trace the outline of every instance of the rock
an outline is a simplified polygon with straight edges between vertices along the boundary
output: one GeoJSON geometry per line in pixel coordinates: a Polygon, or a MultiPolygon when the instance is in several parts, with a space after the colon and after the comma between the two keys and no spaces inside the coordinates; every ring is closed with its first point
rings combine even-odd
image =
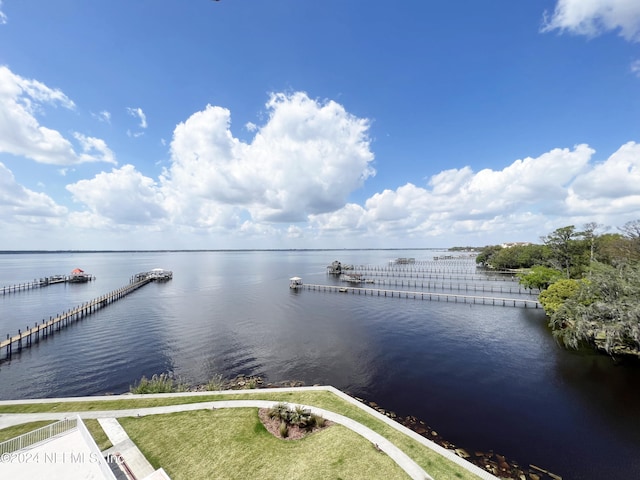
{"type": "Polygon", "coordinates": [[[465,459],[470,457],[469,453],[464,450],[465,449],[458,448],[454,450],[457,455],[465,459]]]}

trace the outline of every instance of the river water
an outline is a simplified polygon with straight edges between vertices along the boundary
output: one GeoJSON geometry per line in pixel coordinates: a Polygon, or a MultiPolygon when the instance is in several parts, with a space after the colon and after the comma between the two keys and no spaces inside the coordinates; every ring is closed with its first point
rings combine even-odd
{"type": "MultiPolygon", "coordinates": [[[[141,377],[169,371],[191,383],[204,383],[216,373],[231,377],[239,374],[263,376],[267,382],[299,379],[307,384],[329,384],[403,415],[414,415],[438,431],[444,438],[469,451],[495,451],[521,463],[541,466],[567,479],[640,478],[640,363],[615,363],[606,356],[585,352],[568,351],[558,346],[547,329],[544,311],[536,309],[288,289],[288,278],[299,275],[305,283],[332,284],[338,280],[326,274],[326,266],[337,259],[344,263],[384,268],[396,257],[414,257],[419,263],[413,268],[436,269],[432,257],[443,251],[344,250],[336,251],[247,251],[0,254],[0,287],[55,274],[66,274],[78,266],[97,278],[86,284],[62,284],[0,296],[0,338],[127,284],[133,274],[159,267],[174,271],[173,281],[148,285],[0,364],[0,399],[87,395],[124,392],[141,377]]],[[[533,299],[531,295],[507,292],[518,285],[473,274],[473,262],[440,262],[445,280],[419,278],[426,291],[533,299]],[[507,293],[460,292],[471,287],[507,293]]],[[[397,276],[386,281],[409,281],[397,276]]]]}

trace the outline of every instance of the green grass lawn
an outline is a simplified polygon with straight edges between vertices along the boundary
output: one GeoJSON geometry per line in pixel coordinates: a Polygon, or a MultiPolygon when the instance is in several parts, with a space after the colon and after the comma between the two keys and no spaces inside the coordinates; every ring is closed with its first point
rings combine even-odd
{"type": "Polygon", "coordinates": [[[336,425],[312,434],[301,440],[281,440],[268,433],[258,418],[258,410],[254,408],[205,410],[135,418],[122,418],[118,420],[155,468],[163,467],[173,480],[195,480],[222,479],[229,480],[262,479],[269,480],[298,479],[318,480],[335,479],[407,479],[410,477],[385,454],[378,451],[370,442],[344,427],[336,425]],[[198,432],[196,441],[193,432],[198,432]]]}
{"type": "MultiPolygon", "coordinates": [[[[254,399],[299,403],[326,409],[354,419],[390,440],[421,466],[425,471],[438,480],[459,479],[477,479],[478,477],[413,439],[329,391],[306,391],[282,392],[276,391],[268,392],[258,389],[251,392],[163,398],[156,397],[135,399],[124,396],[111,399],[85,402],[64,402],[23,405],[10,405],[0,406],[0,413],[29,413],[53,411],[57,412],[76,411],[109,410],[152,407],[157,406],[227,400],[254,399]]],[[[199,443],[205,434],[194,429],[191,436],[193,444],[199,443]]],[[[151,422],[155,417],[159,421],[164,415],[143,417],[151,422]]],[[[185,411],[184,415],[191,415],[185,411]]]]}
{"type": "Polygon", "coordinates": [[[113,446],[111,442],[102,428],[97,419],[84,419],[83,422],[87,428],[97,445],[101,452],[113,446]]]}

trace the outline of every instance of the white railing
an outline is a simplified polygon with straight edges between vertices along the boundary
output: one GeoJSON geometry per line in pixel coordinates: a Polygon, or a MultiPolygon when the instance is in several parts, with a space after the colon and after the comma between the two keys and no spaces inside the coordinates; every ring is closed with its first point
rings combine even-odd
{"type": "Polygon", "coordinates": [[[77,417],[70,419],[65,419],[37,429],[4,442],[0,443],[0,455],[17,451],[22,449],[27,448],[73,429],[77,427],[77,417]]]}
{"type": "MultiPolygon", "coordinates": [[[[117,480],[113,472],[105,459],[102,455],[99,448],[82,420],[77,416],[77,428],[83,439],[90,451],[90,459],[98,461],[98,465],[105,480],[117,480]]],[[[123,461],[119,456],[115,457],[115,461],[123,461]]]]}

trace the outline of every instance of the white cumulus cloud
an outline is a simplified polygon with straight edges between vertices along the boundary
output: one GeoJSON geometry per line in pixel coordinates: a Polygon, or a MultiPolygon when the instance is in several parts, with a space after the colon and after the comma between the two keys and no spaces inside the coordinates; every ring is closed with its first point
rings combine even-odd
{"type": "Polygon", "coordinates": [[[370,164],[374,158],[369,148],[368,121],[351,115],[340,105],[333,101],[321,102],[309,98],[304,92],[289,94],[273,94],[266,105],[269,116],[265,125],[258,127],[251,143],[242,142],[233,136],[230,129],[230,111],[220,107],[208,106],[176,127],[171,145],[172,164],[163,177],[165,190],[183,198],[189,211],[210,203],[227,205],[247,210],[256,221],[293,222],[305,220],[308,214],[332,211],[343,206],[349,194],[375,173],[370,164]]]}
{"type": "MultiPolygon", "coordinates": [[[[590,181],[591,177],[597,178],[600,174],[599,167],[589,164],[595,151],[586,145],[579,145],[572,149],[554,149],[535,158],[529,157],[515,161],[501,170],[487,169],[475,172],[469,167],[447,170],[432,176],[424,187],[408,183],[393,190],[389,189],[372,195],[363,205],[348,204],[334,212],[310,216],[310,222],[317,230],[326,234],[339,230],[373,238],[379,237],[403,239],[434,237],[450,238],[455,236],[486,239],[489,233],[505,238],[517,234],[509,232],[527,232],[526,238],[531,239],[532,233],[540,229],[542,234],[554,218],[569,218],[576,213],[568,203],[572,195],[571,186],[590,181]]],[[[623,166],[606,164],[609,171],[608,181],[630,170],[631,158],[638,158],[636,150],[626,152],[624,148],[611,158],[619,158],[623,166]]],[[[590,212],[591,219],[604,213],[596,209],[590,212]]],[[[620,196],[633,196],[635,191],[629,190],[620,196]]],[[[603,186],[597,195],[603,195],[605,191],[603,186]]],[[[628,185],[635,185],[632,177],[628,185]]]]}
{"type": "Polygon", "coordinates": [[[26,217],[61,217],[67,213],[67,209],[59,205],[51,198],[43,193],[35,192],[26,188],[18,183],[13,174],[4,164],[0,163],[0,219],[19,219],[20,222],[24,222],[26,217]]]}
{"type": "Polygon", "coordinates": [[[586,215],[590,212],[595,212],[612,214],[633,213],[640,211],[640,144],[633,142],[629,142],[622,146],[604,162],[596,165],[589,171],[575,180],[571,185],[568,191],[567,204],[572,212],[586,215]]]}
{"type": "Polygon", "coordinates": [[[165,217],[166,213],[163,207],[163,199],[154,180],[144,176],[131,165],[125,165],[118,169],[113,169],[110,173],[104,172],[97,175],[92,179],[84,180],[68,185],[67,189],[73,194],[74,200],[82,203],[88,207],[90,212],[96,216],[106,218],[116,223],[132,225],[153,223],[165,217]]]}
{"type": "Polygon", "coordinates": [[[23,78],[15,74],[5,66],[0,66],[0,151],[29,158],[41,163],[61,165],[69,165],[87,162],[115,162],[113,155],[108,149],[102,140],[85,137],[80,134],[76,137],[83,152],[79,154],[75,151],[73,144],[56,130],[40,125],[36,116],[45,104],[71,109],[75,108],[74,103],[60,90],[50,88],[38,81],[23,78]]]}
{"type": "Polygon", "coordinates": [[[607,31],[618,31],[621,36],[629,41],[640,41],[640,1],[636,0],[559,0],[552,14],[546,18],[543,31],[559,30],[581,35],[596,36],[607,31]]]}

